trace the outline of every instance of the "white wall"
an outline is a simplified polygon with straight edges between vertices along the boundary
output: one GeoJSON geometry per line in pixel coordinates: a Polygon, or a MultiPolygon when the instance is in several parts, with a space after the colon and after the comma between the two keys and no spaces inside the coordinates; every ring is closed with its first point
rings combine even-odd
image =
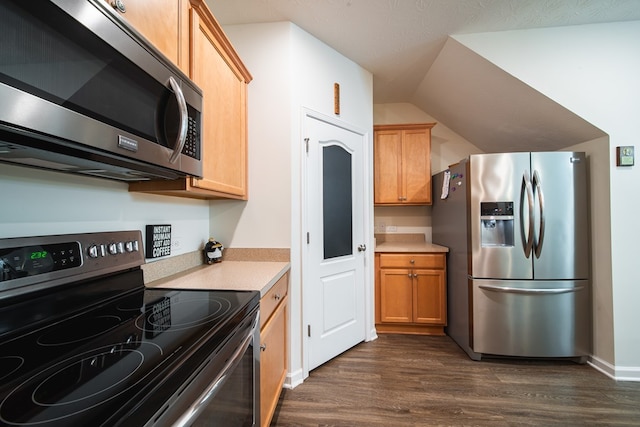
{"type": "MultiPolygon", "coordinates": [[[[431,161],[432,175],[447,169],[451,165],[472,154],[482,153],[478,148],[462,137],[451,130],[444,124],[411,103],[389,103],[387,104],[374,104],[374,124],[429,123],[434,122],[438,124],[432,129],[431,140],[431,161]]],[[[392,207],[375,207],[375,233],[410,233],[424,234],[427,242],[432,242],[431,211],[431,206],[412,206],[392,207]]]]}
{"type": "Polygon", "coordinates": [[[173,197],[129,193],[127,184],[118,182],[8,165],[0,162],[0,192],[2,199],[0,206],[0,238],[106,231],[141,230],[144,238],[146,224],[172,224],[172,256],[200,250],[209,237],[209,208],[207,202],[173,197]]]}
{"type": "MultiPolygon", "coordinates": [[[[371,74],[290,22],[225,26],[224,30],[254,78],[249,87],[249,120],[250,198],[248,202],[211,202],[212,217],[211,228],[219,235],[227,237],[229,247],[291,247],[290,327],[290,344],[288,386],[295,386],[302,381],[303,371],[301,239],[302,233],[302,181],[303,112],[310,110],[333,117],[334,83],[340,83],[341,103],[340,120],[368,131],[372,130],[373,114],[371,74]]],[[[369,221],[373,222],[372,210],[369,221]]]]}
{"type": "Polygon", "coordinates": [[[589,181],[589,207],[591,230],[590,242],[591,246],[591,266],[593,318],[593,354],[595,359],[594,363],[604,370],[610,373],[614,357],[614,346],[613,301],[611,265],[611,228],[600,224],[610,224],[611,220],[610,209],[610,188],[609,181],[610,173],[609,160],[609,142],[608,137],[604,137],[566,148],[566,150],[583,151],[587,154],[589,181]]]}
{"type": "Polygon", "coordinates": [[[229,26],[224,29],[253,78],[248,87],[248,151],[249,173],[248,179],[249,201],[211,201],[211,230],[226,247],[247,248],[289,248],[291,240],[291,132],[292,122],[297,119],[292,114],[292,94],[290,66],[292,60],[290,26],[286,22],[266,25],[247,25],[229,26]]]}
{"type": "MultiPolygon", "coordinates": [[[[611,240],[611,255],[601,254],[594,262],[611,264],[613,328],[613,351],[605,351],[597,344],[596,349],[602,353],[594,355],[605,364],[610,364],[616,377],[640,379],[640,334],[636,333],[640,322],[638,272],[637,243],[640,239],[640,223],[636,219],[640,204],[640,167],[615,167],[615,146],[637,145],[637,116],[640,109],[640,52],[637,45],[640,38],[640,21],[620,23],[590,25],[456,36],[455,39],[607,133],[610,139],[606,161],[610,170],[609,178],[610,194],[610,222],[597,224],[597,228],[610,228],[611,240]]],[[[599,325],[595,328],[606,331],[611,325],[599,325]]],[[[599,235],[606,236],[607,231],[596,231],[599,235]]]]}

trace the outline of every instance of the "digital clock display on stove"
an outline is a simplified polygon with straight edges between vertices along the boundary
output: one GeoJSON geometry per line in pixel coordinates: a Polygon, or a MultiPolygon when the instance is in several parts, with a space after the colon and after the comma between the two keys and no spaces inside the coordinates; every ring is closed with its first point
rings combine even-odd
{"type": "Polygon", "coordinates": [[[10,280],[76,267],[82,265],[82,260],[80,244],[76,242],[31,246],[16,247],[0,249],[0,282],[10,280]]]}
{"type": "Polygon", "coordinates": [[[43,259],[47,257],[48,256],[48,252],[45,250],[41,250],[39,251],[35,251],[31,253],[30,259],[32,260],[39,259],[43,259]]]}

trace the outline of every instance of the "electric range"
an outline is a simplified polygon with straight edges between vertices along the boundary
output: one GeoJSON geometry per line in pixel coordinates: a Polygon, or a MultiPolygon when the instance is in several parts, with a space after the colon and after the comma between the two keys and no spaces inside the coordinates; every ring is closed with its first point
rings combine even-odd
{"type": "Polygon", "coordinates": [[[256,382],[259,353],[257,347],[259,292],[158,289],[145,288],[140,266],[144,261],[140,231],[47,236],[0,240],[0,425],[92,426],[107,425],[189,425],[198,418],[206,400],[217,393],[220,413],[208,411],[209,425],[254,425],[258,418],[256,382]],[[251,365],[234,393],[219,393],[243,358],[251,365]]]}

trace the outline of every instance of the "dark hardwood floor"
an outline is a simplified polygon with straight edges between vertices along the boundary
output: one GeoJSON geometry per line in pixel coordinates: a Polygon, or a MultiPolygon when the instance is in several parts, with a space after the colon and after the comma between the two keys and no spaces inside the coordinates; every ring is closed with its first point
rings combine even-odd
{"type": "Polygon", "coordinates": [[[359,345],[313,371],[305,382],[292,390],[284,389],[271,425],[275,427],[294,426],[380,426],[388,427],[422,426],[640,426],[640,382],[616,382],[589,366],[561,361],[531,361],[500,359],[477,362],[471,360],[450,338],[400,335],[380,335],[377,340],[359,345]]]}

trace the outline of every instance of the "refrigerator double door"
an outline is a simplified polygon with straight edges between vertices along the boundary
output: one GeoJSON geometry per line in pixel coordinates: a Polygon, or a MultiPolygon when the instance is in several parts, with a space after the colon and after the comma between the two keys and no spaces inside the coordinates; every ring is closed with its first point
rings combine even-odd
{"type": "Polygon", "coordinates": [[[474,278],[527,280],[562,280],[583,279],[588,277],[587,193],[586,164],[584,153],[570,152],[550,152],[470,155],[468,167],[471,260],[468,274],[474,278]],[[491,215],[489,209],[493,207],[503,210],[491,215]],[[511,205],[508,213],[503,209],[511,205]]]}
{"type": "Polygon", "coordinates": [[[586,167],[584,153],[564,152],[545,153],[514,153],[471,156],[468,163],[470,242],[469,282],[473,308],[471,345],[475,353],[531,357],[580,357],[588,354],[590,340],[588,262],[586,167]]]}

